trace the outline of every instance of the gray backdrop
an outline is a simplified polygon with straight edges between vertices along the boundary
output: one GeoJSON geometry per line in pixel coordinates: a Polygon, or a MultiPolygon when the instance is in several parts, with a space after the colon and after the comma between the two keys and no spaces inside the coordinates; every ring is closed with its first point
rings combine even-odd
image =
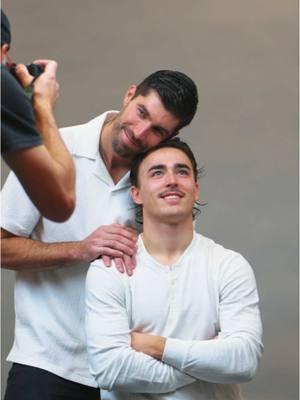
{"type": "MultiPolygon", "coordinates": [[[[201,165],[206,165],[206,174],[201,183],[202,200],[208,203],[198,221],[197,227],[200,232],[231,248],[241,252],[250,262],[255,270],[261,301],[261,308],[264,327],[264,356],[255,380],[243,387],[248,399],[261,400],[294,400],[298,398],[298,178],[298,102],[298,2],[290,0],[215,1],[211,0],[126,0],[122,1],[78,0],[3,0],[1,4],[11,20],[13,31],[12,54],[17,61],[27,62],[44,57],[56,59],[59,64],[58,78],[61,85],[61,94],[57,109],[57,118],[60,126],[85,122],[105,110],[119,107],[123,95],[129,84],[138,82],[152,71],[163,68],[178,69],[190,74],[198,85],[200,98],[198,114],[192,124],[183,131],[184,138],[191,144],[201,165]]],[[[13,271],[2,271],[2,384],[5,385],[8,366],[4,360],[13,339],[13,271]]],[[[8,171],[3,167],[4,178],[8,171]]]]}

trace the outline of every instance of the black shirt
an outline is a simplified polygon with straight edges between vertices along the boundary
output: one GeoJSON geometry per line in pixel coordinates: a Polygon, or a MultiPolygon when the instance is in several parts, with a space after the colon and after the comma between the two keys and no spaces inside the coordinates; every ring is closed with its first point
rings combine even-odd
{"type": "Polygon", "coordinates": [[[43,143],[37,129],[35,119],[31,102],[25,94],[21,85],[5,66],[1,65],[1,153],[34,147],[43,143]]]}

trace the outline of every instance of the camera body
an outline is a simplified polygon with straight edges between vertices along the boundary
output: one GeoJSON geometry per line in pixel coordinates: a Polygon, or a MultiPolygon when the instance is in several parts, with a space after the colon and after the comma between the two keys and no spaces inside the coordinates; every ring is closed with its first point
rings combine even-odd
{"type": "MultiPolygon", "coordinates": [[[[44,72],[44,68],[41,65],[37,64],[28,64],[30,65],[26,65],[26,67],[28,71],[35,79],[39,76],[44,72]]],[[[16,67],[16,64],[14,64],[10,67],[10,71],[15,78],[18,79],[15,71],[16,67]]]]}

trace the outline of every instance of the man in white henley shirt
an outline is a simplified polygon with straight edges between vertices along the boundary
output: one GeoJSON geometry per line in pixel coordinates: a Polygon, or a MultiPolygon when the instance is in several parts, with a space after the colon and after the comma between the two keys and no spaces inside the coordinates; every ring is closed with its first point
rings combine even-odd
{"type": "Polygon", "coordinates": [[[132,196],[135,203],[142,208],[143,220],[143,232],[138,238],[137,269],[132,277],[118,274],[116,270],[105,268],[102,261],[96,260],[89,268],[86,285],[86,329],[91,371],[101,388],[103,400],[163,400],[236,400],[241,398],[238,383],[253,379],[262,351],[262,332],[255,279],[251,267],[240,254],[224,248],[193,230],[193,207],[198,198],[197,165],[192,153],[186,144],[175,139],[166,142],[138,157],[131,172],[132,196]],[[97,285],[98,281],[103,283],[100,291],[97,285]]]}
{"type": "MultiPolygon", "coordinates": [[[[86,124],[62,129],[62,135],[73,158],[76,169],[76,207],[70,219],[60,225],[43,218],[34,206],[13,174],[9,176],[2,193],[2,267],[16,270],[15,301],[15,340],[7,360],[14,363],[9,375],[5,400],[98,400],[100,395],[97,384],[89,371],[84,330],[84,320],[85,280],[88,267],[91,261],[100,257],[109,266],[113,256],[120,271],[126,266],[129,274],[134,264],[137,235],[127,224],[134,222],[133,204],[130,197],[129,167],[134,156],[177,134],[180,129],[191,121],[196,111],[197,103],[197,88],[192,80],[181,72],[164,70],[153,73],[137,86],[130,86],[124,98],[121,112],[111,111],[99,116],[86,124]]],[[[102,291],[102,282],[98,281],[98,289],[102,291]]]]}

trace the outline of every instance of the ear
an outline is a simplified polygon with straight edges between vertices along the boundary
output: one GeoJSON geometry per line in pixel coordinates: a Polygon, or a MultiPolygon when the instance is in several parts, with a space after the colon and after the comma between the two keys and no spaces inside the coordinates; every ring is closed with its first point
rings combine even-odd
{"type": "Polygon", "coordinates": [[[131,189],[131,196],[135,204],[139,205],[143,204],[142,200],[141,199],[139,190],[136,186],[132,186],[131,189]]]}
{"type": "Polygon", "coordinates": [[[195,182],[195,202],[199,200],[200,195],[199,191],[200,193],[200,187],[198,182],[195,182]]]}
{"type": "Polygon", "coordinates": [[[1,46],[1,64],[5,64],[8,63],[9,59],[8,53],[9,49],[9,45],[6,43],[1,46]]]}
{"type": "Polygon", "coordinates": [[[128,88],[123,100],[123,106],[126,106],[131,100],[135,94],[136,92],[137,87],[136,85],[132,85],[128,88]]]}

